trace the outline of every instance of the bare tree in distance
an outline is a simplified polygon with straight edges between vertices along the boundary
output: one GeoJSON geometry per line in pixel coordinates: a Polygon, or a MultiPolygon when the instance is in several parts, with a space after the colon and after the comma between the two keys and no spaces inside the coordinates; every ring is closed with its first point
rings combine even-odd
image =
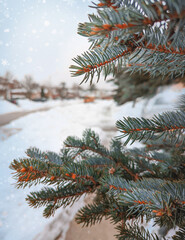
{"type": "Polygon", "coordinates": [[[5,76],[4,74],[4,78],[7,82],[11,82],[14,78],[14,75],[9,71],[6,71],[5,76]]]}
{"type": "Polygon", "coordinates": [[[61,99],[65,99],[68,93],[68,88],[67,90],[66,83],[65,82],[61,82],[59,86],[57,87],[57,91],[60,96],[61,99]]]}
{"type": "Polygon", "coordinates": [[[80,97],[80,92],[82,89],[82,87],[75,83],[71,86],[73,87],[71,88],[77,97],[80,97]]]}
{"type": "Polygon", "coordinates": [[[12,87],[11,85],[14,78],[13,74],[9,71],[5,71],[7,72],[5,73],[3,78],[1,79],[1,83],[3,94],[5,99],[10,99],[11,95],[10,97],[10,90],[12,87]]]}
{"type": "Polygon", "coordinates": [[[30,98],[31,98],[31,96],[33,92],[33,90],[34,90],[39,87],[39,84],[35,83],[32,76],[30,75],[25,75],[23,80],[22,83],[23,88],[27,91],[27,97],[30,98]]]}

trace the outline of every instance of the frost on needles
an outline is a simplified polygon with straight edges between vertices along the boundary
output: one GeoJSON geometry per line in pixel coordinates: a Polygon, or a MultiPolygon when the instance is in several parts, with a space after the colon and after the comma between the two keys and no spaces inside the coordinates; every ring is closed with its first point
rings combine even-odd
{"type": "MultiPolygon", "coordinates": [[[[89,129],[85,130],[81,139],[72,136],[67,138],[59,155],[52,152],[42,152],[36,148],[27,149],[27,157],[12,162],[10,166],[13,170],[17,188],[23,188],[38,184],[46,185],[39,191],[30,193],[26,199],[29,205],[36,208],[41,206],[45,206],[44,216],[48,217],[54,214],[57,208],[70,206],[83,195],[94,193],[95,196],[92,203],[87,205],[80,209],[76,217],[76,221],[86,226],[101,222],[103,218],[110,219],[117,229],[116,238],[120,240],[154,240],[161,239],[158,234],[152,234],[141,226],[143,219],[147,221],[153,219],[154,223],[165,228],[166,232],[172,228],[179,227],[172,239],[177,240],[184,239],[185,233],[185,145],[184,137],[185,123],[185,95],[179,99],[178,107],[172,112],[168,112],[156,115],[150,119],[129,117],[119,120],[116,125],[121,134],[119,138],[111,140],[109,149],[102,145],[99,136],[89,129]],[[142,148],[127,149],[125,145],[140,140],[143,144],[142,148]]],[[[126,69],[127,73],[119,80],[128,84],[133,84],[133,79],[144,79],[140,77],[147,75],[141,89],[143,89],[145,81],[150,90],[143,96],[148,97],[155,92],[158,86],[174,83],[181,81],[184,85],[185,59],[185,1],[177,0],[102,0],[97,3],[93,3],[93,7],[97,10],[97,14],[89,14],[89,22],[79,24],[78,33],[83,36],[88,38],[91,43],[90,50],[72,60],[76,63],[70,67],[73,76],[84,75],[83,81],[92,83],[94,79],[99,80],[102,76],[106,79],[109,74],[115,75],[126,69]]],[[[127,95],[124,102],[134,100],[142,94],[137,91],[138,84],[132,85],[136,94],[127,95]]]]}

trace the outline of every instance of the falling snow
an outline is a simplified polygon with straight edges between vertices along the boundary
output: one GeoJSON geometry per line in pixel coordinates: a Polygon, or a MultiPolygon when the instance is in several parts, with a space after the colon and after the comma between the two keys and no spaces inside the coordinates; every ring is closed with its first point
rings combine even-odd
{"type": "Polygon", "coordinates": [[[38,33],[37,32],[36,29],[33,29],[32,32],[34,34],[38,33]]]}
{"type": "Polygon", "coordinates": [[[47,19],[44,23],[44,24],[46,27],[50,25],[50,23],[47,19]]]}
{"type": "Polygon", "coordinates": [[[31,48],[30,46],[29,51],[32,52],[33,50],[32,46],[31,48]]]}
{"type": "Polygon", "coordinates": [[[31,63],[32,62],[32,58],[30,57],[29,57],[26,59],[27,63],[31,63]]]}
{"type": "Polygon", "coordinates": [[[83,22],[88,21],[87,12],[91,13],[93,10],[88,7],[90,0],[85,1],[81,0],[77,1],[73,0],[54,0],[50,1],[46,0],[39,0],[31,1],[21,0],[17,1],[7,0],[0,0],[0,30],[1,34],[0,45],[1,54],[0,67],[0,76],[4,75],[7,70],[11,71],[19,81],[23,78],[25,74],[32,74],[36,81],[46,81],[50,78],[53,84],[58,84],[62,81],[66,81],[74,83],[74,79],[71,80],[69,69],[69,67],[72,63],[71,59],[77,55],[85,51],[89,46],[87,39],[77,36],[77,28],[79,22],[83,22]],[[42,71],[38,70],[42,67],[42,71]]]}
{"type": "Polygon", "coordinates": [[[4,66],[8,66],[9,64],[7,60],[6,59],[2,59],[1,62],[2,65],[4,66]]]}
{"type": "Polygon", "coordinates": [[[9,33],[10,31],[10,29],[4,29],[5,34],[6,33],[9,33]]]}

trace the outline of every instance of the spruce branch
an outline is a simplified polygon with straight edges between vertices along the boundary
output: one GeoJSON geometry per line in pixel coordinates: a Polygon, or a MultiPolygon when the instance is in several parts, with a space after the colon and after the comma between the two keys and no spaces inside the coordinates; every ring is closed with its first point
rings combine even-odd
{"type": "Polygon", "coordinates": [[[185,163],[185,155],[184,157],[183,152],[174,150],[173,151],[173,147],[168,153],[164,152],[160,153],[157,151],[147,151],[150,149],[144,148],[145,149],[141,149],[133,148],[135,149],[127,150],[127,154],[131,157],[133,158],[133,163],[137,163],[137,167],[139,174],[140,172],[139,176],[148,177],[154,177],[166,179],[172,179],[181,180],[185,178],[185,173],[184,169],[185,163]]]}
{"type": "Polygon", "coordinates": [[[123,224],[119,224],[116,228],[118,230],[119,234],[116,235],[116,238],[119,240],[152,240],[159,240],[158,236],[155,233],[154,235],[152,234],[147,230],[145,230],[142,226],[140,227],[137,223],[131,224],[128,223],[123,226],[123,224]]]}
{"type": "Polygon", "coordinates": [[[85,185],[92,185],[96,186],[99,185],[98,180],[102,173],[99,169],[99,171],[95,171],[94,169],[90,168],[83,163],[81,164],[73,163],[71,164],[65,164],[64,169],[65,173],[66,171],[65,176],[66,176],[73,181],[82,183],[85,185]]]}
{"type": "Polygon", "coordinates": [[[183,135],[179,137],[179,139],[178,143],[174,144],[169,137],[167,137],[163,136],[159,138],[156,136],[152,136],[154,137],[142,143],[146,145],[147,152],[148,151],[159,150],[163,150],[171,152],[171,150],[175,152],[176,152],[177,155],[180,154],[182,154],[185,150],[185,145],[183,139],[184,138],[183,135]],[[177,153],[176,150],[179,150],[179,153],[177,153]]]}
{"type": "MultiPolygon", "coordinates": [[[[167,74],[171,77],[176,77],[183,76],[185,70],[184,66],[185,44],[181,47],[177,46],[171,47],[165,45],[165,40],[162,45],[157,44],[158,40],[158,36],[155,37],[157,38],[150,43],[150,40],[139,40],[138,39],[139,43],[135,41],[135,36],[133,40],[126,40],[123,45],[121,40],[119,43],[119,45],[111,47],[99,47],[85,53],[82,57],[77,55],[77,58],[73,59],[77,65],[72,65],[71,67],[73,76],[77,76],[85,74],[83,81],[87,82],[90,77],[91,84],[95,73],[97,76],[97,81],[99,81],[101,71],[103,71],[106,80],[107,75],[111,73],[115,74],[115,73],[120,71],[124,64],[129,63],[126,65],[132,67],[131,72],[134,68],[134,70],[141,70],[152,73],[150,74],[154,77],[160,74],[163,76],[167,74]],[[123,61],[122,57],[127,57],[127,59],[123,61]]],[[[161,34],[163,37],[164,38],[163,34],[161,34]]]]}
{"type": "Polygon", "coordinates": [[[112,0],[100,0],[100,3],[97,4],[93,2],[93,6],[90,7],[94,8],[98,8],[96,9],[103,8],[111,8],[116,11],[117,11],[117,9],[120,5],[121,1],[119,0],[118,1],[112,0]]]}
{"type": "MultiPolygon", "coordinates": [[[[116,125],[119,130],[122,134],[118,138],[128,137],[124,144],[127,145],[130,140],[132,145],[137,139],[138,141],[151,139],[155,136],[160,137],[164,136],[165,137],[169,137],[173,142],[177,143],[179,139],[179,137],[183,134],[185,127],[185,112],[183,111],[179,111],[175,112],[167,112],[154,117],[150,120],[151,119],[139,118],[135,118],[129,117],[122,120],[117,121],[116,125]]],[[[183,140],[184,142],[184,138],[183,136],[183,140]]]]}
{"type": "Polygon", "coordinates": [[[64,142],[65,147],[66,147],[71,150],[70,153],[72,154],[72,158],[75,159],[77,156],[81,155],[86,158],[87,157],[95,157],[93,156],[99,157],[103,157],[111,159],[109,150],[102,145],[100,141],[99,137],[95,132],[90,129],[88,129],[84,131],[82,139],[81,139],[74,137],[68,137],[64,142]]]}
{"type": "Polygon", "coordinates": [[[181,227],[183,228],[180,228],[172,238],[174,240],[183,240],[185,235],[185,227],[181,227]]]}
{"type": "Polygon", "coordinates": [[[101,222],[103,218],[107,216],[109,212],[109,205],[104,202],[100,203],[97,203],[89,204],[85,206],[81,209],[79,211],[75,219],[76,220],[78,224],[82,224],[87,227],[101,222]]]}
{"type": "MultiPolygon", "coordinates": [[[[128,142],[143,141],[148,145],[143,149],[126,150],[120,141],[113,139],[109,149],[102,145],[99,136],[89,129],[84,132],[82,138],[68,137],[59,155],[52,152],[43,152],[36,148],[30,148],[27,152],[28,158],[14,160],[11,164],[18,187],[24,187],[39,183],[53,186],[46,187],[36,192],[31,192],[26,199],[31,207],[45,207],[44,216],[48,217],[54,214],[55,210],[61,207],[70,206],[82,196],[86,194],[96,194],[92,204],[87,205],[80,210],[76,218],[77,222],[88,226],[100,222],[103,217],[118,225],[118,239],[136,240],[158,240],[158,237],[139,227],[138,222],[144,217],[148,220],[153,219],[155,224],[169,228],[178,226],[180,229],[173,238],[180,239],[184,237],[185,209],[185,159],[184,155],[185,147],[184,135],[185,125],[184,99],[180,101],[178,111],[159,114],[151,119],[127,117],[117,122],[117,126],[122,134],[119,138],[126,137],[125,146],[128,142]],[[135,220],[134,224],[127,223],[130,219],[135,220]]],[[[131,87],[125,89],[132,95],[131,100],[140,96],[135,90],[135,95],[129,90],[139,82],[140,86],[139,91],[143,94],[142,90],[148,88],[145,93],[149,95],[155,92],[150,91],[151,86],[155,88],[159,86],[173,82],[180,76],[182,83],[185,72],[185,2],[180,0],[117,0],[101,0],[94,6],[98,11],[98,15],[89,15],[89,22],[79,25],[78,33],[89,38],[92,47],[81,56],[74,58],[75,65],[71,65],[71,71],[74,77],[84,75],[82,82],[92,81],[96,76],[98,82],[103,72],[106,79],[109,74],[118,75],[123,66],[127,66],[128,76],[123,78],[123,82],[131,87]],[[136,82],[127,79],[132,77],[131,73],[135,74],[136,82]],[[137,73],[142,73],[141,80],[137,73]]]]}
{"type": "Polygon", "coordinates": [[[99,158],[101,157],[92,157],[88,159],[87,158],[86,164],[90,166],[91,167],[96,167],[94,168],[99,167],[103,167],[114,166],[115,164],[115,162],[109,158],[103,157],[99,158]]]}
{"type": "Polygon", "coordinates": [[[61,156],[60,156],[57,154],[53,152],[49,151],[43,152],[39,150],[40,149],[33,147],[35,148],[28,148],[26,152],[27,156],[33,159],[34,159],[47,162],[52,162],[56,164],[61,165],[62,163],[62,161],[61,156]]]}
{"type": "MultiPolygon", "coordinates": [[[[124,7],[120,8],[116,11],[109,9],[105,8],[105,9],[101,11],[99,9],[98,14],[99,15],[94,18],[94,15],[89,15],[90,23],[85,23],[80,25],[79,28],[79,33],[82,33],[83,36],[89,36],[97,34],[101,34],[106,35],[108,32],[121,30],[126,29],[135,28],[135,32],[138,28],[136,27],[140,27],[151,26],[155,24],[155,23],[159,23],[163,21],[171,21],[177,19],[184,19],[185,17],[185,12],[183,8],[180,13],[176,11],[172,12],[168,12],[167,5],[161,7],[165,8],[165,13],[161,14],[162,13],[157,13],[157,14],[153,12],[153,16],[145,16],[135,8],[126,8],[124,7]],[[135,20],[134,18],[135,15],[135,20]],[[105,21],[106,18],[106,23],[105,21]]],[[[155,12],[155,5],[153,5],[153,9],[155,12]]]]}
{"type": "Polygon", "coordinates": [[[119,235],[116,235],[117,239],[120,240],[131,240],[135,239],[140,240],[159,240],[158,236],[156,234],[152,234],[147,230],[146,230],[142,227],[141,227],[136,224],[126,224],[125,228],[124,226],[123,228],[121,224],[116,228],[119,231],[119,235]]]}
{"type": "MultiPolygon", "coordinates": [[[[129,101],[136,101],[138,97],[143,97],[149,99],[156,93],[159,87],[166,86],[171,84],[180,82],[184,83],[184,78],[175,78],[175,79],[168,76],[169,75],[165,76],[161,75],[153,77],[146,69],[148,69],[147,64],[143,64],[145,65],[145,70],[142,63],[129,63],[129,67],[123,68],[122,71],[116,74],[114,79],[109,80],[115,84],[116,84],[116,88],[114,91],[114,100],[120,105],[125,103],[129,101]],[[134,70],[134,72],[131,71],[134,70]]],[[[165,61],[162,62],[162,64],[160,60],[160,62],[154,63],[150,66],[150,70],[153,66],[157,65],[156,68],[162,68],[161,65],[163,66],[165,65],[165,61]]]]}
{"type": "Polygon", "coordinates": [[[168,155],[164,153],[160,153],[156,151],[147,152],[145,148],[144,149],[140,148],[135,148],[128,150],[128,152],[129,156],[131,154],[135,160],[136,157],[141,158],[143,158],[149,161],[159,162],[164,163],[164,162],[169,160],[169,153],[168,155]]]}
{"type": "Polygon", "coordinates": [[[184,65],[185,46],[184,39],[185,6],[181,3],[176,4],[176,2],[169,0],[167,0],[162,3],[159,1],[137,1],[137,5],[132,1],[122,1],[118,3],[114,1],[104,1],[100,3],[100,6],[95,4],[98,8],[103,6],[103,10],[98,10],[98,15],[89,15],[89,23],[80,24],[79,27],[78,33],[84,36],[87,36],[92,43],[93,50],[87,52],[83,55],[73,59],[77,65],[72,65],[71,68],[73,76],[78,76],[84,74],[84,78],[81,82],[87,82],[89,78],[91,84],[96,73],[98,82],[101,73],[103,70],[106,79],[107,75],[111,73],[114,74],[121,69],[123,55],[127,55],[127,62],[130,61],[129,65],[136,64],[132,70],[136,71],[140,65],[140,68],[150,73],[154,78],[160,74],[164,77],[167,73],[172,78],[184,75],[185,70],[184,65]]]}
{"type": "Polygon", "coordinates": [[[131,182],[129,183],[131,187],[129,191],[125,191],[124,194],[120,194],[120,203],[128,205],[130,204],[129,208],[128,215],[136,214],[140,215],[145,214],[151,218],[153,217],[158,224],[162,226],[167,225],[170,227],[175,227],[175,225],[181,226],[184,221],[184,197],[185,199],[184,190],[184,181],[175,182],[165,181],[158,179],[146,179],[146,178],[142,180],[137,182],[131,182]]]}
{"type": "Polygon", "coordinates": [[[72,60],[78,65],[71,65],[70,67],[72,75],[73,76],[79,76],[83,74],[85,74],[84,78],[81,83],[86,82],[87,82],[90,77],[90,82],[92,85],[93,78],[96,73],[98,82],[100,78],[100,75],[103,71],[106,80],[107,75],[111,73],[115,73],[115,71],[119,71],[124,63],[125,61],[124,59],[128,53],[132,52],[132,49],[128,47],[114,47],[110,49],[108,47],[105,52],[105,50],[101,48],[97,48],[88,52],[85,52],[82,56],[78,56],[72,60]],[[116,70],[115,67],[115,63],[116,65],[116,70]]]}
{"type": "Polygon", "coordinates": [[[36,185],[40,183],[48,184],[52,184],[62,180],[60,176],[61,176],[62,169],[61,166],[48,162],[44,162],[39,160],[33,159],[20,159],[19,161],[15,160],[11,163],[10,168],[14,170],[14,177],[17,181],[16,184],[17,188],[21,188],[20,187],[24,188],[28,186],[36,185]]]}
{"type": "Polygon", "coordinates": [[[37,192],[31,192],[26,199],[31,207],[37,208],[38,207],[44,206],[46,207],[43,214],[46,217],[53,215],[56,210],[62,206],[64,207],[73,205],[74,202],[81,197],[84,193],[91,192],[92,189],[88,186],[81,186],[80,189],[78,185],[78,187],[74,184],[69,183],[61,187],[57,187],[56,189],[52,188],[44,188],[41,190],[37,192]]]}
{"type": "MultiPolygon", "coordinates": [[[[150,73],[150,77],[153,78],[160,77],[162,81],[163,77],[167,77],[173,79],[177,79],[178,77],[182,78],[184,77],[185,68],[184,65],[184,55],[177,55],[172,53],[158,52],[147,49],[142,48],[134,50],[136,51],[130,56],[130,63],[128,64],[130,73],[142,71],[150,73]]],[[[184,80],[183,79],[180,81],[184,82],[184,80]]]]}
{"type": "Polygon", "coordinates": [[[177,102],[176,107],[178,110],[185,111],[185,94],[182,94],[179,98],[177,102]]]}
{"type": "Polygon", "coordinates": [[[109,218],[112,223],[116,224],[123,220],[126,221],[126,212],[127,208],[123,207],[120,207],[117,203],[112,200],[114,199],[109,199],[105,197],[103,201],[97,201],[95,200],[93,204],[89,204],[82,208],[78,213],[76,219],[78,224],[79,223],[83,223],[83,226],[90,226],[97,223],[101,222],[101,221],[104,217],[107,221],[109,218]]]}
{"type": "MultiPolygon", "coordinates": [[[[89,15],[90,22],[79,25],[78,33],[84,36],[88,36],[91,42],[101,43],[105,40],[103,38],[107,37],[110,39],[108,43],[113,42],[115,37],[118,37],[124,39],[124,36],[133,33],[143,32],[143,30],[148,30],[152,31],[154,24],[158,23],[164,33],[166,29],[171,33],[178,25],[179,33],[183,26],[185,14],[184,11],[184,5],[182,4],[177,5],[171,1],[171,7],[165,0],[164,3],[166,4],[161,4],[160,0],[155,2],[156,3],[145,1],[137,1],[137,4],[128,4],[129,6],[123,6],[115,11],[114,9],[109,8],[105,8],[101,11],[99,10],[97,15],[89,15]],[[164,21],[168,21],[168,29],[166,22],[164,21]],[[139,4],[142,5],[138,8],[139,4]],[[143,5],[144,11],[142,8],[143,5]]],[[[173,38],[176,34],[175,32],[174,34],[168,34],[167,38],[173,38]]],[[[125,5],[129,2],[128,1],[124,1],[125,5]]]]}

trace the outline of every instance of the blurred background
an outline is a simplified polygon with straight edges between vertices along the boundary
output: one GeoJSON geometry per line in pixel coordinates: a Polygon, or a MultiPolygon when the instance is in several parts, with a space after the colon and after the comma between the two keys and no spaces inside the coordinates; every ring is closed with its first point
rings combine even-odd
{"type": "Polygon", "coordinates": [[[49,219],[42,218],[42,209],[31,209],[24,199],[31,189],[16,189],[9,165],[11,161],[25,156],[25,152],[28,147],[35,146],[43,150],[59,152],[63,142],[69,135],[81,137],[83,132],[87,128],[91,128],[99,134],[104,144],[108,147],[111,138],[117,135],[115,122],[123,116],[151,117],[155,113],[173,109],[176,100],[179,95],[185,92],[182,84],[176,84],[156,89],[156,95],[147,100],[140,97],[134,103],[127,98],[128,92],[123,93],[125,98],[120,101],[118,85],[114,85],[114,81],[105,81],[101,79],[99,83],[91,85],[87,83],[79,86],[81,78],[70,78],[69,66],[72,62],[72,58],[87,50],[89,46],[87,39],[77,35],[77,27],[79,22],[88,21],[88,13],[92,13],[93,9],[88,7],[91,3],[87,0],[0,0],[0,133],[0,150],[1,154],[0,161],[0,189],[1,193],[0,204],[0,240],[7,240],[39,240],[103,239],[113,239],[114,232],[113,227],[108,221],[103,221],[100,225],[90,228],[83,228],[74,222],[74,217],[78,209],[86,203],[91,201],[90,197],[80,200],[70,208],[58,210],[55,216],[49,219]]]}

